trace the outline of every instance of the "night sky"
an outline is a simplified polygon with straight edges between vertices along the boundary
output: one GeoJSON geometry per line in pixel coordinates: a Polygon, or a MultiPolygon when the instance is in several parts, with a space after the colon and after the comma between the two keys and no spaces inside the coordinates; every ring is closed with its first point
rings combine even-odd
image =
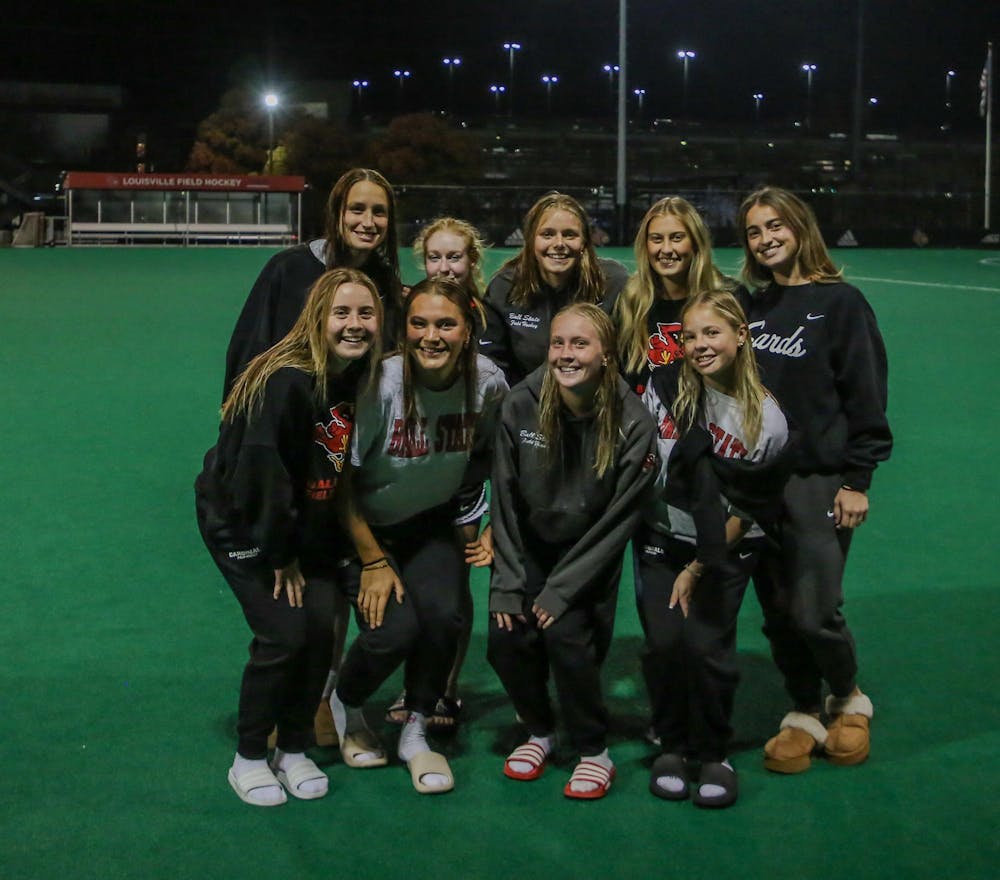
{"type": "MultiPolygon", "coordinates": [[[[601,65],[616,61],[618,0],[503,0],[499,2],[369,2],[220,3],[167,0],[134,3],[82,0],[78,2],[9,3],[0,30],[0,79],[119,84],[128,88],[130,109],[172,114],[193,124],[215,108],[223,91],[238,83],[281,90],[300,80],[368,78],[367,110],[381,113],[397,109],[443,109],[449,101],[444,56],[460,55],[464,63],[454,76],[456,109],[463,114],[488,113],[492,106],[488,84],[507,82],[509,64],[501,42],[518,41],[525,47],[516,55],[514,100],[517,113],[541,115],[545,110],[544,72],[561,77],[553,92],[553,116],[577,117],[610,114],[609,83],[601,65]],[[412,71],[401,104],[394,66],[412,71]]],[[[675,51],[684,47],[698,52],[690,67],[689,116],[706,122],[743,123],[753,120],[753,91],[764,92],[763,120],[792,119],[804,111],[806,87],[802,61],[818,64],[813,86],[814,116],[847,123],[853,79],[856,0],[771,0],[764,2],[629,0],[629,89],[645,87],[645,117],[677,116],[682,110],[682,68],[675,51]]],[[[954,125],[959,130],[974,130],[978,124],[978,83],[988,37],[1000,41],[1000,0],[950,0],[944,3],[866,0],[865,94],[879,97],[877,111],[890,129],[916,131],[934,129],[944,119],[945,71],[953,67],[954,125]]]]}

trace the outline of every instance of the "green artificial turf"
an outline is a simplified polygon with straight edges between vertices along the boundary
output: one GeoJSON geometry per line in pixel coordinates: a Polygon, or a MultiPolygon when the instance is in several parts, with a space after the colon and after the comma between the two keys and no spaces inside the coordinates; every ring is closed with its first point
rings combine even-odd
{"type": "MultiPolygon", "coordinates": [[[[615,644],[605,669],[619,778],[604,801],[574,804],[560,794],[571,767],[564,763],[529,785],[506,780],[499,771],[511,739],[512,711],[485,659],[485,576],[474,577],[478,619],[461,689],[467,706],[461,730],[442,744],[456,775],[456,791],[443,797],[419,797],[398,762],[384,770],[348,771],[335,751],[316,752],[332,778],[329,798],[265,811],[244,806],[227,786],[238,685],[249,636],[237,605],[201,543],[194,522],[191,484],[216,430],[225,348],[238,311],[270,249],[106,249],[0,250],[0,362],[2,366],[3,612],[0,616],[2,755],[0,878],[8,879],[309,877],[364,878],[773,878],[993,877],[999,853],[994,761],[1000,752],[997,541],[991,518],[998,494],[997,328],[1000,324],[1000,257],[977,251],[840,251],[835,255],[877,311],[890,357],[890,418],[897,440],[892,460],[876,474],[870,518],[855,540],[846,580],[846,615],[858,640],[863,684],[876,706],[872,757],[866,765],[844,769],[818,762],[806,775],[782,778],[763,771],[759,750],[788,706],[759,629],[760,613],[750,593],[742,612],[734,764],[740,772],[741,798],[733,809],[716,813],[656,800],[645,789],[652,749],[642,742],[646,707],[637,656],[641,640],[628,573],[622,587],[615,644]]],[[[393,678],[371,704],[375,720],[400,684],[393,678]]],[[[734,271],[740,255],[724,249],[718,261],[734,271]]],[[[609,252],[632,265],[629,250],[609,252]]],[[[407,281],[417,274],[404,254],[407,281]]],[[[508,252],[494,251],[490,269],[508,252]]]]}

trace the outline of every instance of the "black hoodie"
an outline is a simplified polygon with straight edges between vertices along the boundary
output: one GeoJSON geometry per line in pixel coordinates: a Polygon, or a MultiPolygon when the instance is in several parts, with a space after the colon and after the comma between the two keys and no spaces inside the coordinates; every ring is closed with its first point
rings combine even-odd
{"type": "Polygon", "coordinates": [[[872,308],[858,289],[844,282],[783,286],[774,283],[750,295],[743,287],[738,293],[745,308],[762,379],[798,431],[795,473],[841,474],[846,485],[858,490],[868,490],[876,464],[889,458],[893,440],[886,416],[887,396],[887,356],[872,308]]]}

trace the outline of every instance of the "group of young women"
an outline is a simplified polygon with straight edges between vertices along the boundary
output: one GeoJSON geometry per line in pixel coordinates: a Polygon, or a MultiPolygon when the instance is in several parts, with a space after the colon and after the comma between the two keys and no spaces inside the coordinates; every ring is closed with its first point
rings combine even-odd
{"type": "Polygon", "coordinates": [[[557,717],[547,685],[551,674],[564,729],[578,760],[562,790],[569,799],[600,799],[615,779],[600,672],[611,643],[624,551],[630,540],[639,615],[646,637],[642,661],[658,754],[648,784],[657,797],[719,808],[735,803],[739,783],[727,756],[736,683],[736,620],[751,576],[765,615],[765,632],[793,705],[765,749],[765,767],[799,773],[821,751],[835,764],[855,764],[868,757],[871,702],[858,688],[855,644],[842,614],[842,577],[851,534],[866,519],[872,470],[889,455],[885,350],[870,306],[833,266],[810,208],[788,191],[767,187],[747,196],[737,222],[745,253],[741,287],[714,266],[709,232],[692,204],[675,196],[653,204],[637,230],[635,274],[596,255],[586,212],[573,198],[555,192],[540,198],[524,217],[524,246],[482,290],[483,241],[467,222],[443,217],[422,230],[415,247],[427,277],[408,291],[400,285],[392,188],[378,172],[355,168],[330,192],[325,237],[274,256],[253,288],[229,345],[221,430],[196,482],[198,522],[207,547],[239,601],[253,635],[240,693],[237,749],[228,779],[240,799],[259,807],[324,796],[328,777],[304,752],[314,743],[338,743],[346,765],[367,770],[389,763],[381,738],[366,724],[364,704],[401,665],[405,689],[386,717],[403,723],[396,751],[418,792],[441,794],[455,785],[450,765],[428,742],[428,731],[458,722],[458,678],[474,618],[468,566],[490,566],[488,656],[527,735],[502,764],[507,778],[526,781],[542,777],[556,749],[557,717]],[[344,656],[347,612],[352,606],[359,632],[344,656]]]}

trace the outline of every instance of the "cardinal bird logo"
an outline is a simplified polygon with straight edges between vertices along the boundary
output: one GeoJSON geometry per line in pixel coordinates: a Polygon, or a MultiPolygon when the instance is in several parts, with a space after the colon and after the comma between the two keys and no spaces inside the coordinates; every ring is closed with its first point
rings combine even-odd
{"type": "Polygon", "coordinates": [[[648,360],[652,368],[665,366],[683,358],[683,347],[679,341],[681,329],[680,323],[657,323],[657,332],[650,336],[647,354],[648,360]]]}
{"type": "Polygon", "coordinates": [[[331,419],[328,423],[317,422],[314,427],[314,441],[324,449],[328,460],[333,463],[335,468],[338,473],[342,472],[354,421],[354,404],[342,402],[330,408],[329,412],[331,419]]]}

